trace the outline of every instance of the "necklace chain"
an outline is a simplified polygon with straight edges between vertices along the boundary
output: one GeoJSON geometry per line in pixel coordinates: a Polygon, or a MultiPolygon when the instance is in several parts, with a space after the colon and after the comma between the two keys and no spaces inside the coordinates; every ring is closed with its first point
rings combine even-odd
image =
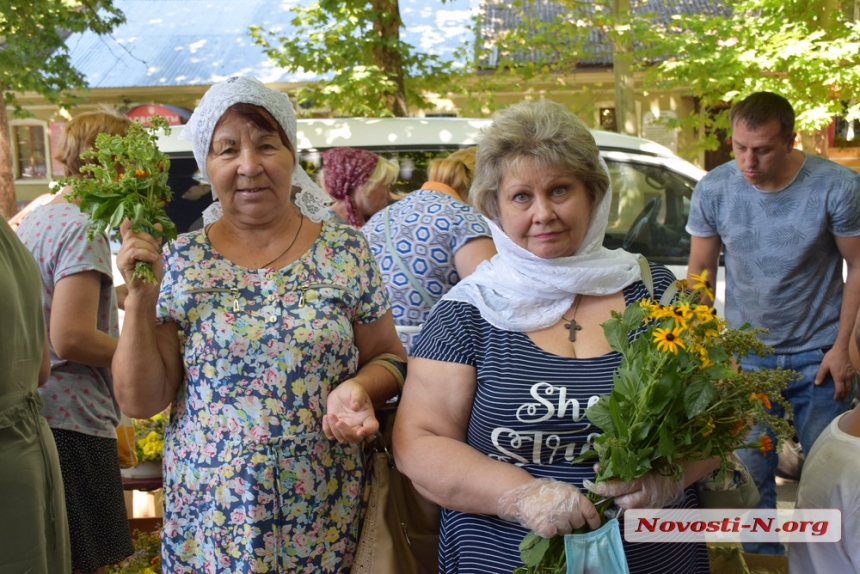
{"type": "Polygon", "coordinates": [[[574,343],[576,340],[576,331],[582,330],[582,326],[575,319],[579,304],[581,300],[581,295],[576,294],[573,310],[573,316],[570,320],[562,315],[562,319],[567,322],[563,327],[568,330],[568,338],[569,342],[574,343]]]}
{"type": "Polygon", "coordinates": [[[267,268],[273,264],[291,249],[296,242],[301,231],[303,223],[303,213],[300,213],[300,222],[296,233],[293,239],[287,247],[277,256],[274,259],[259,268],[267,268]]]}

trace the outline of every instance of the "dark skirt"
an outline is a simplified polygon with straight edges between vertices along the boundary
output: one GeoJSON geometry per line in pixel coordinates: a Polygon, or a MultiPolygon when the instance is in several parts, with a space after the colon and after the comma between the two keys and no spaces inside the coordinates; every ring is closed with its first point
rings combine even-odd
{"type": "Polygon", "coordinates": [[[125,503],[117,451],[116,439],[96,437],[77,432],[52,428],[59,455],[67,509],[73,569],[91,573],[101,567],[117,563],[134,553],[125,503]]]}

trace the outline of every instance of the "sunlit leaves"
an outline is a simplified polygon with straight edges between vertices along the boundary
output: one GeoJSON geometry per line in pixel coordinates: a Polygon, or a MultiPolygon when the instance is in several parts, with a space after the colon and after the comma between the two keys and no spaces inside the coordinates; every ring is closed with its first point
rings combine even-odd
{"type": "Polygon", "coordinates": [[[299,89],[297,95],[300,104],[307,107],[327,108],[335,114],[357,116],[376,116],[397,115],[392,101],[402,96],[409,106],[426,107],[430,105],[423,95],[425,90],[440,92],[454,72],[450,64],[433,55],[420,52],[399,38],[400,23],[397,0],[343,1],[322,0],[303,7],[295,7],[294,29],[287,35],[265,30],[259,26],[251,27],[251,35],[276,65],[292,72],[304,73],[323,78],[299,89]]]}
{"type": "Polygon", "coordinates": [[[0,81],[7,103],[16,107],[17,113],[24,115],[13,92],[37,92],[53,103],[73,101],[69,91],[86,88],[84,77],[71,65],[65,41],[69,34],[89,29],[101,34],[108,33],[125,20],[122,13],[111,0],[92,0],[85,2],[71,2],[67,0],[33,0],[24,2],[17,0],[1,0],[0,5],[0,35],[2,46],[0,50],[0,81]]]}

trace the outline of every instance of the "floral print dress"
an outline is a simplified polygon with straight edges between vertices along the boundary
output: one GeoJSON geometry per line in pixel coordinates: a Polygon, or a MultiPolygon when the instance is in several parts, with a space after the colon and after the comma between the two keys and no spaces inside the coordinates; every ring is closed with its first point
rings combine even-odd
{"type": "Polygon", "coordinates": [[[358,353],[353,340],[353,324],[374,322],[389,309],[376,265],[362,234],[348,226],[324,221],[319,238],[299,260],[282,269],[241,269],[214,251],[202,230],[181,236],[164,251],[165,271],[158,304],[159,320],[177,323],[186,374],[176,398],[165,440],[164,465],[165,508],[162,548],[163,572],[209,572],[245,574],[249,572],[348,572],[356,545],[363,469],[361,447],[329,441],[322,432],[322,420],[329,391],[358,371],[358,353]]]}

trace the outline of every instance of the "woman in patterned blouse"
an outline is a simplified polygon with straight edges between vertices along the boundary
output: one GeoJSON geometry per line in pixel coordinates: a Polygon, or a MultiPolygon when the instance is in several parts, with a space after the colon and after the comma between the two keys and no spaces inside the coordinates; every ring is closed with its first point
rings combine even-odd
{"type": "Polygon", "coordinates": [[[458,282],[473,272],[482,261],[490,259],[496,252],[489,229],[482,215],[467,202],[474,170],[476,148],[472,146],[433,160],[428,169],[428,180],[422,187],[373,216],[362,228],[383,275],[401,341],[408,352],[420,336],[420,328],[434,304],[458,282]]]}
{"type": "Polygon", "coordinates": [[[234,77],[212,87],[202,99],[187,126],[198,165],[219,197],[222,215],[204,229],[183,235],[162,250],[152,237],[123,228],[123,245],[116,262],[130,285],[123,329],[114,365],[118,399],[130,416],[147,417],[174,404],[165,438],[164,463],[165,506],[161,561],[165,572],[348,572],[355,552],[363,471],[360,441],[379,430],[374,409],[399,391],[405,354],[398,340],[380,276],[365,239],[354,227],[327,220],[326,197],[295,161],[296,120],[288,97],[249,77],[234,77]],[[130,281],[135,260],[151,261],[162,278],[160,287],[130,281]]]}

